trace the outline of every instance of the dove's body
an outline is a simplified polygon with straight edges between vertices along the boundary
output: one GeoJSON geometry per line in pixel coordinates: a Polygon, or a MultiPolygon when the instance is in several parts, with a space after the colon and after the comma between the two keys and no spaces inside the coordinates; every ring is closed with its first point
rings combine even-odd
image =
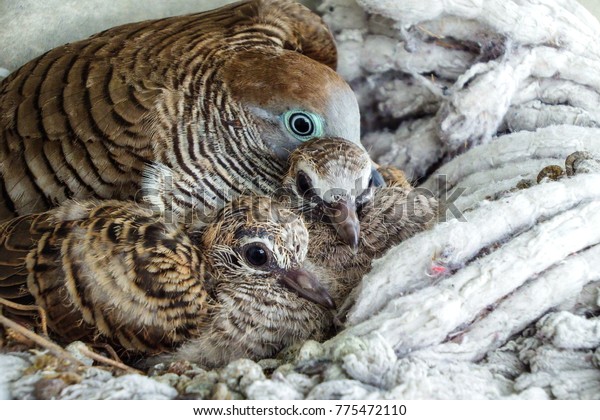
{"type": "Polygon", "coordinates": [[[104,202],[67,203],[47,213],[18,217],[0,227],[0,296],[22,303],[37,305],[46,311],[50,330],[54,332],[64,341],[105,339],[116,343],[129,350],[149,351],[172,347],[191,335],[207,310],[207,292],[203,285],[204,269],[198,250],[186,234],[173,226],[163,224],[148,211],[135,204],[109,200],[104,202]]]}
{"type": "Polygon", "coordinates": [[[130,24],[110,29],[84,40],[56,48],[25,65],[0,83],[0,220],[51,208],[69,198],[130,198],[138,196],[145,167],[156,163],[178,171],[181,175],[180,184],[171,186],[186,206],[215,208],[244,192],[264,193],[278,183],[284,171],[287,155],[306,138],[332,134],[359,143],[359,116],[357,102],[350,88],[335,72],[336,52],[331,35],[319,17],[300,5],[280,0],[249,0],[204,13],[130,24]]]}

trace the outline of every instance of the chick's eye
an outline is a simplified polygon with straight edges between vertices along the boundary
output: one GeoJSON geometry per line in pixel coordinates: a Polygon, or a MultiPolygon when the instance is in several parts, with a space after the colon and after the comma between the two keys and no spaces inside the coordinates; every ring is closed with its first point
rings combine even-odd
{"type": "Polygon", "coordinates": [[[302,141],[305,141],[315,137],[319,137],[323,135],[323,124],[320,117],[317,115],[312,113],[301,111],[289,111],[284,114],[285,125],[287,129],[293,136],[302,141]]]}
{"type": "Polygon", "coordinates": [[[268,255],[267,251],[263,246],[259,245],[250,245],[245,249],[244,256],[247,262],[252,265],[256,267],[260,267],[265,265],[268,261],[268,255]]]}
{"type": "Polygon", "coordinates": [[[298,192],[300,196],[309,196],[313,194],[312,184],[309,177],[303,172],[299,171],[296,177],[296,185],[298,192]]]}

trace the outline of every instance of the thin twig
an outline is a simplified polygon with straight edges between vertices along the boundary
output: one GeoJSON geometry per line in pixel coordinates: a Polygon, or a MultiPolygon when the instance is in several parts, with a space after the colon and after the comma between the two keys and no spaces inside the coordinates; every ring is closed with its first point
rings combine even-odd
{"type": "Polygon", "coordinates": [[[94,347],[103,349],[109,353],[112,359],[120,363],[123,363],[121,359],[111,345],[107,343],[95,343],[91,345],[94,347]]]}
{"type": "Polygon", "coordinates": [[[55,356],[69,361],[78,366],[83,366],[83,363],[57,344],[49,340],[13,321],[1,314],[0,315],[0,323],[6,327],[11,329],[24,336],[39,346],[46,349],[55,356]]]}
{"type": "Polygon", "coordinates": [[[133,368],[123,363],[109,358],[96,353],[83,345],[79,350],[81,354],[101,363],[120,369],[130,373],[140,374],[143,375],[143,372],[133,368]]]}
{"type": "Polygon", "coordinates": [[[430,36],[439,39],[444,39],[445,37],[434,33],[432,32],[420,25],[415,26],[421,31],[430,36]]]}

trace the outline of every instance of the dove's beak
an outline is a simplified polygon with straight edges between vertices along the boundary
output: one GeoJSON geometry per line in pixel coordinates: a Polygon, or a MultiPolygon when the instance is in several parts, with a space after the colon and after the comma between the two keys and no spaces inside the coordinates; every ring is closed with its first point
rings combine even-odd
{"type": "Polygon", "coordinates": [[[356,205],[354,202],[350,202],[343,200],[331,204],[325,202],[324,209],[324,213],[328,216],[340,239],[352,248],[353,252],[356,253],[358,249],[360,234],[360,223],[357,214],[356,205]]]}
{"type": "Polygon", "coordinates": [[[293,269],[285,272],[285,273],[281,280],[281,283],[295,292],[301,297],[330,309],[335,309],[335,304],[332,298],[328,292],[320,283],[314,275],[308,271],[303,269],[293,269]]]}

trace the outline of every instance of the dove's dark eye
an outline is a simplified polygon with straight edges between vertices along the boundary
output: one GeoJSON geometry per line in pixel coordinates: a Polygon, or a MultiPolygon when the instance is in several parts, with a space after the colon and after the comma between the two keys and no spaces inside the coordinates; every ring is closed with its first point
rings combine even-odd
{"type": "Polygon", "coordinates": [[[315,128],[313,123],[308,116],[300,113],[294,113],[290,118],[290,126],[293,132],[299,136],[308,136],[313,134],[315,128]]]}
{"type": "Polygon", "coordinates": [[[269,252],[263,244],[250,244],[245,248],[244,253],[245,258],[248,263],[255,267],[261,267],[267,264],[269,260],[269,252]]]}
{"type": "Polygon", "coordinates": [[[283,116],[286,127],[291,134],[299,140],[305,141],[315,137],[319,137],[323,135],[323,124],[321,119],[318,115],[304,111],[289,111],[283,116]]]}

